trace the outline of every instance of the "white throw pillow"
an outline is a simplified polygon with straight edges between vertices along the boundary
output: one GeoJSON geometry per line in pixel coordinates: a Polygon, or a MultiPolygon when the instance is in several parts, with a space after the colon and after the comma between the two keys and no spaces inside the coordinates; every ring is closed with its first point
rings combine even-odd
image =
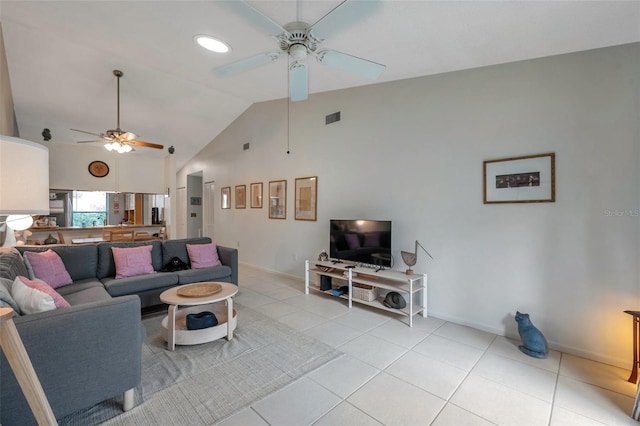
{"type": "Polygon", "coordinates": [[[43,281],[38,279],[30,280],[27,277],[17,276],[14,281],[11,290],[11,294],[23,314],[30,314],[48,311],[63,307],[69,307],[68,302],[47,284],[43,281]]]}

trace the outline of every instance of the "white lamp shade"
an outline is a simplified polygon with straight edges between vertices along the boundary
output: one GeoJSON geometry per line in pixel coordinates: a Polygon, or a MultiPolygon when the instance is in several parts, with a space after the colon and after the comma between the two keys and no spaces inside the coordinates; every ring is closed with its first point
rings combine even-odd
{"type": "Polygon", "coordinates": [[[49,151],[47,147],[33,142],[7,136],[0,135],[0,215],[15,215],[19,214],[38,215],[49,215],[49,151]]]}

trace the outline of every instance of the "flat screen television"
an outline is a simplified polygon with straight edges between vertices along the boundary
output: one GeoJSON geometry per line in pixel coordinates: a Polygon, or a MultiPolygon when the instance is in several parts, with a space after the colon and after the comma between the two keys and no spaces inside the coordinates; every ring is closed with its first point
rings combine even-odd
{"type": "Polygon", "coordinates": [[[331,219],[330,224],[330,258],[390,268],[392,264],[391,247],[391,221],[375,220],[339,220],[331,219]]]}

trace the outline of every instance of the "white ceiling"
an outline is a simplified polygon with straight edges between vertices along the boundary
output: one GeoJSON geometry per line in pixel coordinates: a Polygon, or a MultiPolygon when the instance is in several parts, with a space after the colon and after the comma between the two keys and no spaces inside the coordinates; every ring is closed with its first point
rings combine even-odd
{"type": "MultiPolygon", "coordinates": [[[[116,80],[111,71],[117,68],[125,72],[121,82],[121,129],[137,133],[140,139],[174,147],[179,168],[220,133],[252,103],[287,97],[287,62],[285,58],[237,76],[215,77],[212,68],[261,53],[278,50],[276,41],[254,28],[220,1],[13,1],[1,0],[0,13],[20,137],[39,141],[44,127],[51,129],[54,143],[73,143],[87,138],[68,129],[77,128],[98,133],[116,127],[116,80]],[[194,35],[203,33],[216,36],[231,44],[232,52],[220,56],[204,50],[193,42],[194,35]]],[[[383,0],[377,11],[324,42],[323,46],[387,65],[378,83],[640,41],[640,1],[453,1],[383,0]]],[[[309,57],[309,94],[369,84],[366,80],[320,65],[309,57]]],[[[297,1],[249,1],[281,26],[296,19],[297,1]]],[[[341,2],[333,0],[301,1],[300,19],[313,24],[341,2]]],[[[150,149],[139,148],[133,155],[167,155],[150,149]]]]}

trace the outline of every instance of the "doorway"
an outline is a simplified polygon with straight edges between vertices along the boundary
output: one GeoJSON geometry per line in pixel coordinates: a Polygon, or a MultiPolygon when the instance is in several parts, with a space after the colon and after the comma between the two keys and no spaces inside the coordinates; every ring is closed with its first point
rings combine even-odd
{"type": "Polygon", "coordinates": [[[187,175],[187,182],[186,207],[187,213],[186,217],[187,233],[187,238],[199,237],[203,235],[203,207],[202,203],[203,193],[203,184],[202,171],[187,175]]]}
{"type": "Polygon", "coordinates": [[[204,226],[204,236],[214,239],[214,225],[215,191],[215,181],[204,182],[204,191],[203,204],[204,210],[203,214],[204,226]]]}

